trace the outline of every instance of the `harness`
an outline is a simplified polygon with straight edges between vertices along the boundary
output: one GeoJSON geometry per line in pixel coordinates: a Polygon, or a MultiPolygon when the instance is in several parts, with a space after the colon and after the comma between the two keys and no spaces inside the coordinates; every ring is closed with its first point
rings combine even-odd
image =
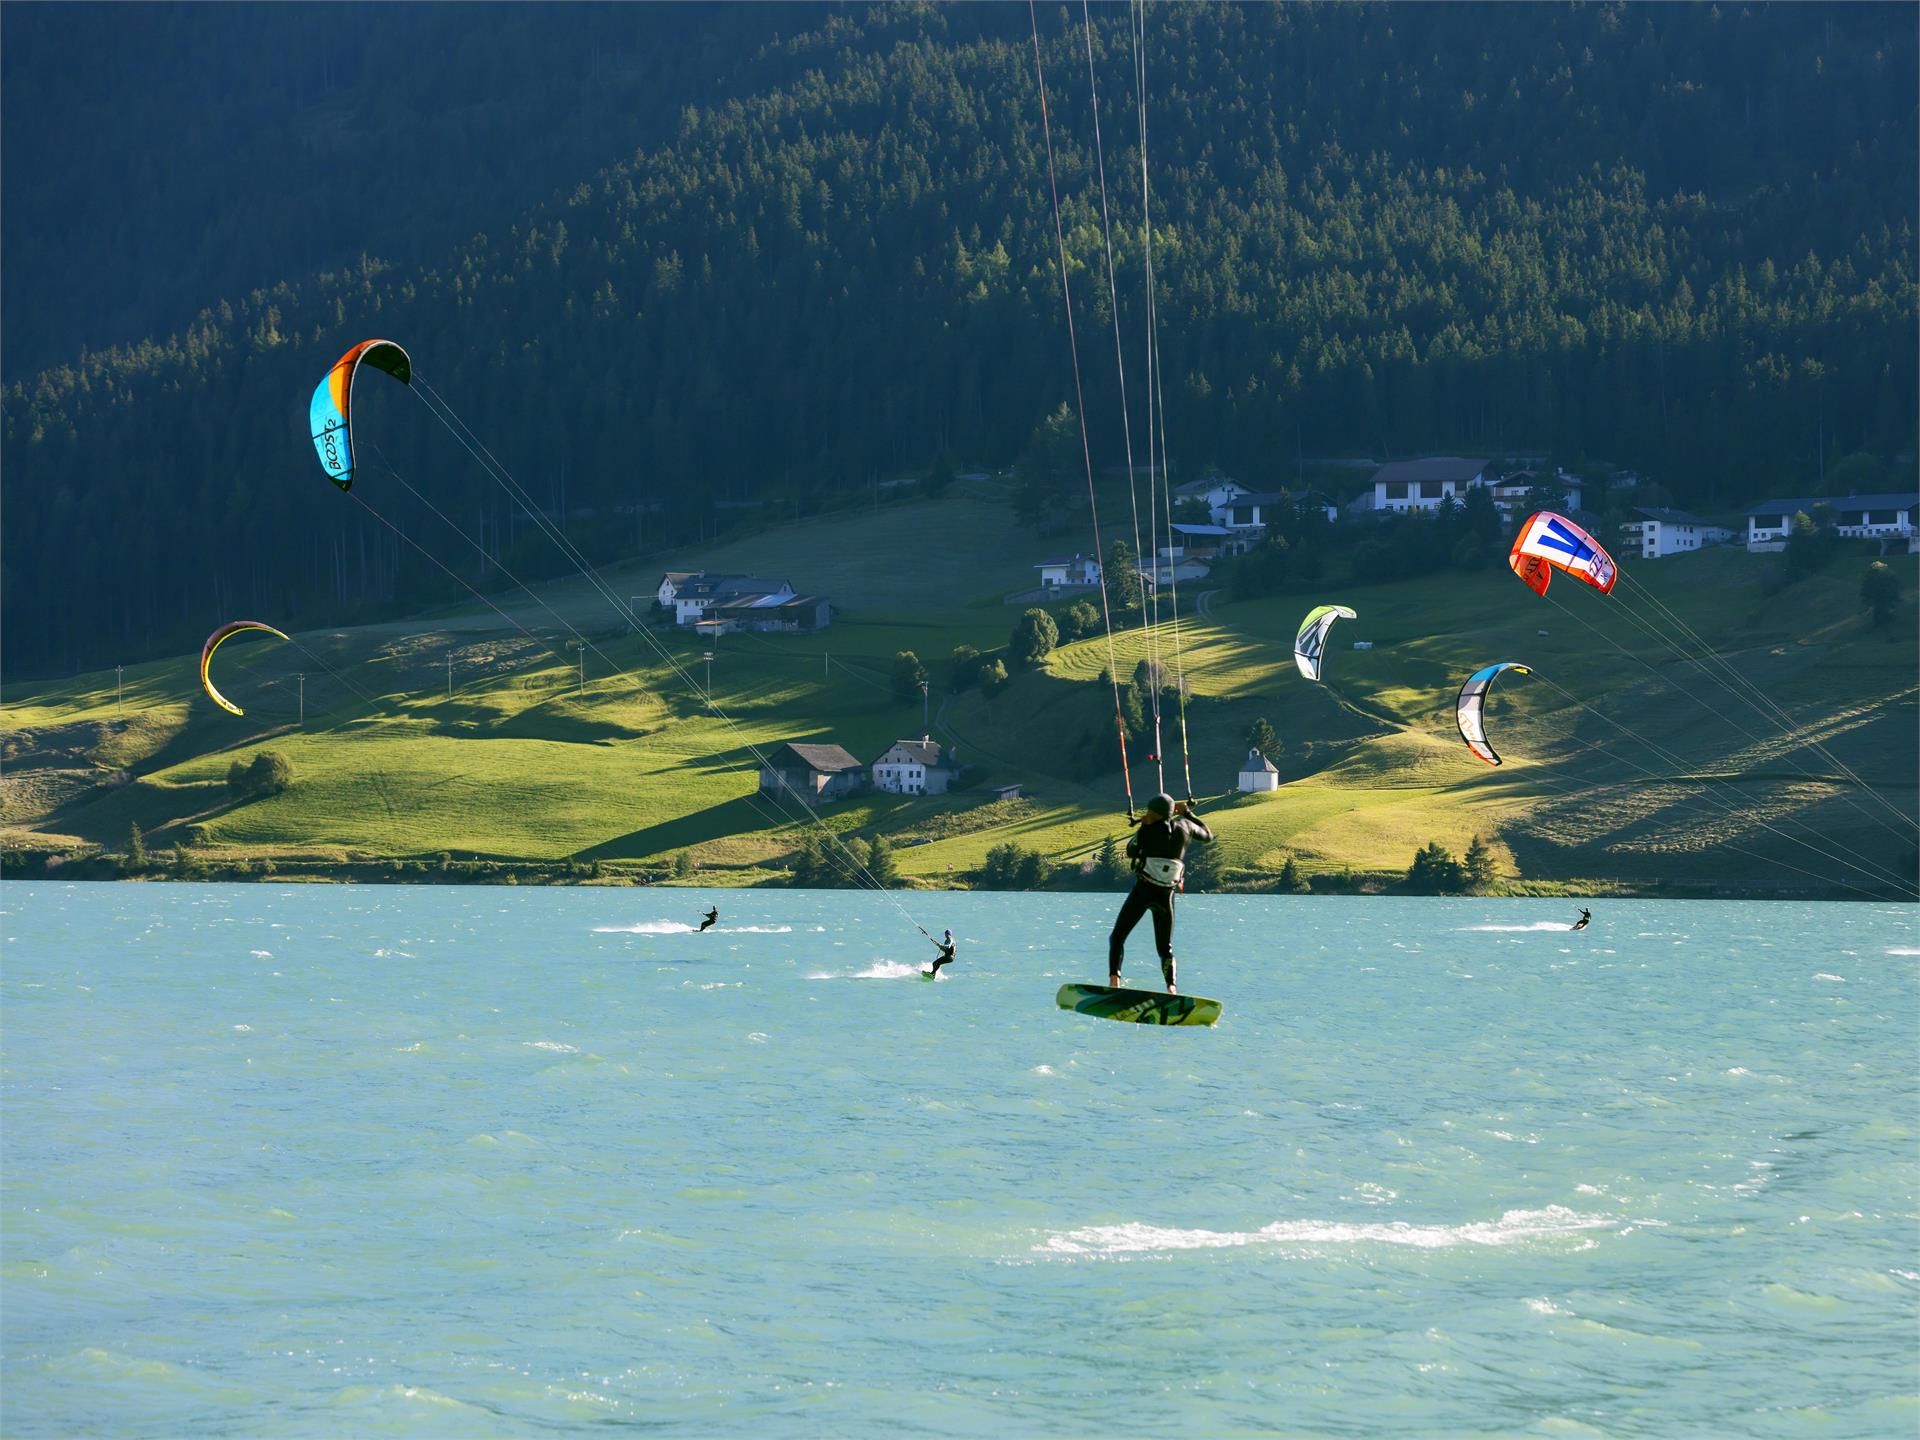
{"type": "Polygon", "coordinates": [[[1138,860],[1138,872],[1141,877],[1158,886],[1169,889],[1176,889],[1181,885],[1184,874],[1184,862],[1179,859],[1147,856],[1138,860]]]}

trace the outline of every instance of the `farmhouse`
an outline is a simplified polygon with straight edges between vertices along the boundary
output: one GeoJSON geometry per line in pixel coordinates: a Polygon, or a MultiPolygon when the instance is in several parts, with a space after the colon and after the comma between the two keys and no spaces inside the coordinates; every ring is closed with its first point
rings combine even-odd
{"type": "Polygon", "coordinates": [[[923,735],[919,740],[898,740],[872,764],[872,784],[876,790],[894,794],[925,795],[946,793],[955,773],[950,758],[938,743],[923,735]]]}
{"type": "Polygon", "coordinates": [[[692,625],[706,618],[709,610],[745,599],[757,599],[767,597],[792,598],[796,593],[786,580],[773,581],[747,576],[716,576],[701,572],[681,573],[669,572],[661,581],[662,605],[672,604],[676,625],[692,625]]]}
{"type": "Polygon", "coordinates": [[[1098,586],[1101,578],[1101,565],[1098,559],[1077,554],[1071,557],[1050,559],[1037,566],[1042,586],[1046,588],[1076,588],[1098,586]]]}
{"type": "Polygon", "coordinates": [[[1545,492],[1553,497],[1551,508],[1562,511],[1581,509],[1585,486],[1580,477],[1557,467],[1551,475],[1532,469],[1523,469],[1506,474],[1490,487],[1490,495],[1503,520],[1511,523],[1524,518],[1531,510],[1539,508],[1537,492],[1545,492]]]}
{"type": "Polygon", "coordinates": [[[866,767],[841,746],[830,744],[787,743],[771,753],[760,769],[759,788],[762,792],[792,795],[810,806],[843,797],[862,788],[866,777],[866,767]]]}

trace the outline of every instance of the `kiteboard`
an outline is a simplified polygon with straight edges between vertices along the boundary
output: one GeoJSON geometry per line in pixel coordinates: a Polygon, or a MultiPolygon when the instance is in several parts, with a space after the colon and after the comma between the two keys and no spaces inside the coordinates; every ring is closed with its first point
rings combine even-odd
{"type": "Polygon", "coordinates": [[[1136,1023],[1164,1025],[1213,1025],[1222,1013],[1222,1002],[1204,997],[1128,988],[1081,984],[1065,984],[1057,992],[1056,1003],[1060,1008],[1098,1017],[1136,1023]]]}

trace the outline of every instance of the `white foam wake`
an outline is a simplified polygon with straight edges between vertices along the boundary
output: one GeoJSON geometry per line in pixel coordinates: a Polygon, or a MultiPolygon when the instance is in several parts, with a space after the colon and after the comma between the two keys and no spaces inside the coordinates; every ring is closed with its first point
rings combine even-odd
{"type": "Polygon", "coordinates": [[[776,926],[750,926],[730,927],[722,926],[716,927],[720,933],[735,934],[785,934],[792,933],[792,927],[784,925],[776,926]]]}
{"type": "Polygon", "coordinates": [[[900,979],[915,977],[922,973],[918,967],[893,961],[880,960],[864,970],[847,974],[820,972],[810,974],[806,978],[812,980],[823,980],[843,978],[900,979]]]}
{"type": "Polygon", "coordinates": [[[1920,956],[1920,947],[1895,946],[1887,949],[1885,953],[1890,956],[1920,956]]]}
{"type": "Polygon", "coordinates": [[[604,926],[594,927],[594,933],[624,933],[658,935],[694,933],[696,927],[690,924],[667,921],[651,921],[632,925],[620,926],[604,926]]]}
{"type": "Polygon", "coordinates": [[[1523,933],[1538,932],[1564,932],[1573,929],[1570,922],[1539,921],[1530,924],[1516,925],[1492,924],[1462,927],[1465,931],[1474,932],[1523,933]]]}
{"type": "Polygon", "coordinates": [[[1079,1229],[1054,1235],[1034,1247],[1037,1252],[1080,1255],[1116,1255],[1273,1244],[1341,1245],[1375,1243],[1434,1250],[1466,1245],[1499,1246],[1607,1227],[1613,1221],[1555,1205],[1536,1210],[1511,1210],[1492,1222],[1470,1222],[1458,1225],[1417,1225],[1405,1223],[1348,1223],[1324,1221],[1280,1221],[1253,1232],[1228,1232],[1160,1227],[1136,1222],[1079,1229]]]}

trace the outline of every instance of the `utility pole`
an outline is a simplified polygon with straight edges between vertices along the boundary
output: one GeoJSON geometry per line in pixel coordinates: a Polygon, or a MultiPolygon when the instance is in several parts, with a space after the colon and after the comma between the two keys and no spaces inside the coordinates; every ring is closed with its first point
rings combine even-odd
{"type": "Polygon", "coordinates": [[[446,658],[447,680],[447,699],[452,699],[452,680],[453,658],[452,652],[448,652],[446,658]]]}
{"type": "Polygon", "coordinates": [[[585,642],[580,640],[574,640],[567,643],[575,649],[578,657],[579,671],[578,692],[584,693],[584,654],[585,642]]]}
{"type": "Polygon", "coordinates": [[[706,684],[705,689],[705,698],[710,708],[712,704],[711,696],[712,690],[711,664],[714,658],[714,651],[708,650],[703,653],[703,659],[705,663],[706,684]]]}
{"type": "Polygon", "coordinates": [[[923,700],[923,737],[930,737],[929,700],[929,687],[927,681],[921,680],[919,686],[923,700]]]}
{"type": "Polygon", "coordinates": [[[304,672],[297,672],[296,677],[298,684],[299,726],[304,729],[304,682],[305,676],[304,672]]]}
{"type": "Polygon", "coordinates": [[[123,665],[115,665],[116,677],[116,716],[123,715],[123,665]]]}

